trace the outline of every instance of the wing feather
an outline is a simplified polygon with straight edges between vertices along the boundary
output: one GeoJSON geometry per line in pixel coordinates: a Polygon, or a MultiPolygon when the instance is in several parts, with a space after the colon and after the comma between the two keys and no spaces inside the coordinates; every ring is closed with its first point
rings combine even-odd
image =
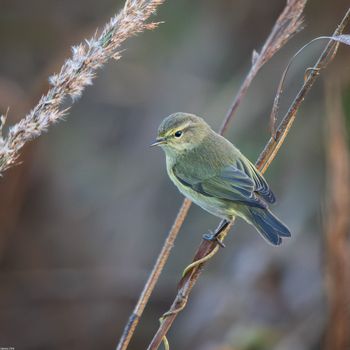
{"type": "Polygon", "coordinates": [[[249,206],[263,208],[268,207],[262,199],[257,196],[256,185],[255,181],[245,172],[245,168],[244,164],[237,167],[232,165],[223,169],[220,173],[203,180],[196,179],[192,177],[188,178],[182,173],[176,172],[176,166],[173,170],[175,176],[182,184],[189,187],[193,190],[206,196],[215,197],[222,199],[241,203],[249,206]]]}
{"type": "Polygon", "coordinates": [[[264,178],[260,173],[255,167],[254,165],[250,163],[250,162],[246,164],[243,162],[239,160],[237,163],[237,165],[241,163],[244,168],[244,172],[253,180],[255,187],[254,191],[260,195],[263,199],[269,203],[274,203],[276,199],[274,195],[269,186],[264,178]]]}

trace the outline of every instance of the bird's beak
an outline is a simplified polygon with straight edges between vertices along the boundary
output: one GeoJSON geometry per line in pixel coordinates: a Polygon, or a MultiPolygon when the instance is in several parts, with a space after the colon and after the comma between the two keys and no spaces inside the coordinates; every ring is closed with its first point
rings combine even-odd
{"type": "Polygon", "coordinates": [[[150,145],[150,147],[158,146],[166,143],[166,139],[161,137],[159,138],[157,138],[155,142],[150,145]]]}

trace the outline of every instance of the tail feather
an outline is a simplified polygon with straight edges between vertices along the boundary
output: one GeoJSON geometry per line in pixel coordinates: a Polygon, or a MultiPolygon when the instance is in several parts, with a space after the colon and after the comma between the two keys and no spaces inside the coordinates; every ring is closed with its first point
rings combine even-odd
{"type": "Polygon", "coordinates": [[[282,238],[291,236],[289,229],[270,211],[267,209],[254,208],[249,208],[250,217],[250,221],[255,227],[262,235],[265,239],[274,245],[280,245],[282,242],[282,238]]]}

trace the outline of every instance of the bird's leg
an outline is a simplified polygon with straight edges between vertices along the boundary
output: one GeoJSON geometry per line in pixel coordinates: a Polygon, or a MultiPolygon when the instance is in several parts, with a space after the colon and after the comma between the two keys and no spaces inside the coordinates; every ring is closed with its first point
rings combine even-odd
{"type": "Polygon", "coordinates": [[[213,242],[217,242],[220,246],[224,248],[225,246],[224,244],[218,237],[222,231],[224,231],[227,227],[229,224],[231,222],[225,219],[221,221],[215,232],[210,232],[206,234],[203,235],[203,239],[209,241],[213,242]]]}

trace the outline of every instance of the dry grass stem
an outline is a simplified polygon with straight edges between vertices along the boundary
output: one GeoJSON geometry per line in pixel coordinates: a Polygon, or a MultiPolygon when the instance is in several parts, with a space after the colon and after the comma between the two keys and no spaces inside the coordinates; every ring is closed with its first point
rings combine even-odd
{"type": "MultiPolygon", "coordinates": [[[[301,27],[302,21],[301,16],[307,0],[288,0],[284,10],[278,18],[260,53],[254,50],[253,53],[252,66],[242,84],[225,117],[220,130],[221,135],[225,132],[229,123],[233,118],[253,79],[262,67],[301,27]]],[[[126,350],[145,307],[169,256],[172,245],[186,216],[191,204],[191,202],[186,198],[179,210],[178,214],[170,231],[149,277],[134,309],[125,327],[121,338],[117,346],[117,350],[126,350]]]]}
{"type": "Polygon", "coordinates": [[[332,60],[337,51],[337,43],[342,43],[350,46],[350,35],[338,35],[336,36],[321,36],[313,39],[306,44],[300,49],[295,53],[289,61],[283,73],[278,86],[274,101],[273,106],[270,117],[271,135],[275,138],[275,129],[279,107],[279,103],[281,96],[283,92],[283,88],[286,77],[289,70],[296,57],[300,54],[309,46],[313,43],[320,40],[331,39],[334,41],[334,50],[330,53],[329,57],[322,59],[323,67],[310,67],[305,70],[304,80],[307,80],[311,72],[312,73],[318,74],[319,71],[326,66],[327,62],[332,60]]]}
{"type": "MultiPolygon", "coordinates": [[[[277,130],[275,138],[271,138],[260,155],[256,163],[257,168],[263,173],[265,172],[277,154],[295,119],[296,114],[309,90],[315,81],[321,68],[325,68],[334,56],[337,45],[334,41],[330,41],[319,58],[315,66],[304,83],[288,111],[285,115],[277,130]]],[[[179,312],[183,310],[185,307],[191,291],[198,279],[205,263],[201,263],[197,265],[182,278],[180,282],[176,297],[168,312],[165,313],[166,317],[160,325],[147,350],[154,350],[158,349],[162,341],[171,327],[179,312]]],[[[202,259],[213,251],[217,247],[217,242],[202,241],[194,257],[193,262],[202,259]]],[[[350,19],[350,8],[343,18],[340,24],[336,30],[334,36],[341,34],[350,19]]],[[[232,224],[219,236],[221,240],[225,238],[232,224]]]]}
{"type": "Polygon", "coordinates": [[[154,29],[159,23],[146,23],[150,16],[155,13],[157,8],[165,0],[127,0],[122,10],[107,23],[100,34],[96,34],[90,39],[72,48],[72,56],[64,62],[59,73],[51,76],[49,80],[51,87],[46,95],[42,96],[37,105],[21,120],[9,129],[6,139],[0,132],[0,174],[16,163],[21,148],[29,141],[39,136],[53,124],[62,119],[69,110],[61,107],[66,97],[71,97],[71,104],[80,96],[85,88],[91,84],[98,68],[101,68],[110,58],[119,59],[121,52],[121,44],[128,38],[148,29],[154,29]]]}
{"type": "Polygon", "coordinates": [[[288,0],[284,9],[278,18],[272,30],[259,53],[255,50],[253,51],[252,60],[252,66],[231,105],[221,126],[220,130],[221,134],[225,131],[237,110],[248,89],[258,72],[267,61],[269,61],[278,50],[285,45],[290,38],[302,28],[302,14],[307,0],[288,0]]]}
{"type": "Polygon", "coordinates": [[[186,199],[180,209],[172,227],[164,243],[161,251],[146,283],[135,307],[125,327],[116,349],[119,350],[123,350],[127,349],[133,334],[136,328],[157,281],[163,269],[158,267],[164,267],[174,243],[176,237],[185,219],[191,204],[190,200],[186,199]]]}
{"type": "MultiPolygon", "coordinates": [[[[296,116],[296,114],[306,95],[313,85],[319,75],[321,70],[327,66],[335,56],[339,43],[333,40],[330,40],[317,61],[306,78],[302,87],[299,91],[282,121],[277,130],[267,143],[257,162],[258,168],[263,162],[265,164],[262,169],[267,168],[282,144],[286,135],[285,130],[290,128],[296,116]],[[270,159],[266,160],[266,155],[271,154],[270,159]]],[[[350,8],[349,8],[337,28],[333,34],[334,37],[341,34],[350,20],[350,8]]]]}

